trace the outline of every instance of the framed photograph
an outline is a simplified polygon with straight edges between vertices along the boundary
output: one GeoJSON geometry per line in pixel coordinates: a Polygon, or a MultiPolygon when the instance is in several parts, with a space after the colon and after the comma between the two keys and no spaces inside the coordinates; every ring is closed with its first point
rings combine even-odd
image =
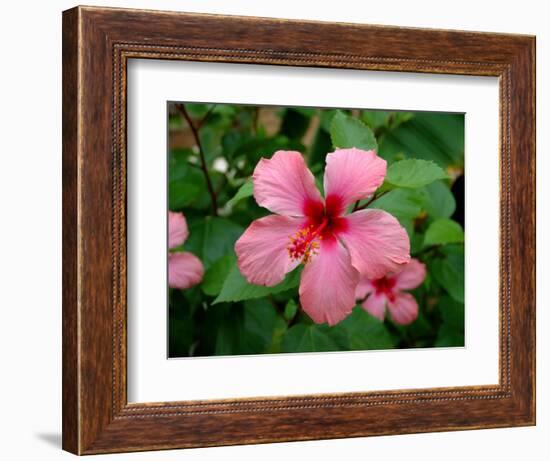
{"type": "Polygon", "coordinates": [[[535,424],[535,38],[526,36],[88,7],[79,7],[63,12],[63,449],[76,454],[86,454],[531,425],[535,424]]]}

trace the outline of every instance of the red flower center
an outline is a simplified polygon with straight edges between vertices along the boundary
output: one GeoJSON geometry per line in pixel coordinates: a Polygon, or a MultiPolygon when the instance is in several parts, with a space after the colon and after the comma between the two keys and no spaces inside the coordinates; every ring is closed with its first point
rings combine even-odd
{"type": "Polygon", "coordinates": [[[289,257],[294,260],[302,260],[302,262],[307,263],[311,257],[319,252],[321,244],[321,240],[333,240],[339,232],[347,230],[347,221],[341,216],[345,209],[340,198],[336,196],[329,196],[326,200],[326,204],[316,201],[309,201],[304,204],[304,213],[307,218],[306,224],[295,234],[289,237],[290,241],[288,248],[287,246],[289,257]]]}
{"type": "Polygon", "coordinates": [[[396,282],[395,278],[389,277],[382,277],[382,278],[375,280],[372,282],[375,288],[377,294],[384,294],[392,303],[395,299],[394,289],[396,282]]]}

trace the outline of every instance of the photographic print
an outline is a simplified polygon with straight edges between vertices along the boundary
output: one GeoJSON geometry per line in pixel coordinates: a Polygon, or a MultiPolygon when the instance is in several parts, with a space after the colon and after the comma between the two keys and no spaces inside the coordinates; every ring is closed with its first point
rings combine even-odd
{"type": "Polygon", "coordinates": [[[213,103],[169,102],[167,107],[168,149],[167,271],[169,322],[168,357],[188,357],[446,347],[464,347],[464,114],[363,109],[260,106],[213,103]]]}

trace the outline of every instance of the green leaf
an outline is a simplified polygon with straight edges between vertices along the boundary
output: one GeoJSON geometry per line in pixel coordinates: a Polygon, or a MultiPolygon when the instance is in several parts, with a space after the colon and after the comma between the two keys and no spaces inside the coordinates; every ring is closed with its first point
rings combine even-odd
{"type": "Polygon", "coordinates": [[[207,270],[212,264],[212,263],[233,250],[234,244],[244,230],[241,226],[225,218],[207,216],[203,219],[196,222],[189,228],[190,234],[189,238],[185,244],[185,248],[193,253],[200,258],[207,270]]]}
{"type": "Polygon", "coordinates": [[[438,306],[442,319],[442,324],[438,332],[437,338],[435,346],[440,347],[460,347],[464,346],[465,315],[464,314],[464,304],[459,303],[447,296],[445,296],[440,299],[438,306]]]}
{"type": "Polygon", "coordinates": [[[277,313],[271,304],[264,299],[246,301],[244,304],[223,304],[209,310],[215,311],[215,315],[208,327],[208,331],[216,333],[215,350],[215,355],[231,355],[260,354],[270,352],[276,352],[280,338],[286,329],[286,323],[277,313]],[[216,325],[213,329],[212,323],[216,325]]]}
{"type": "Polygon", "coordinates": [[[397,217],[409,218],[410,219],[417,217],[421,210],[422,197],[415,189],[395,189],[388,192],[377,199],[368,207],[371,208],[384,210],[397,217]]]}
{"type": "Polygon", "coordinates": [[[392,112],[380,110],[364,110],[361,114],[362,121],[367,124],[370,128],[375,129],[379,128],[387,124],[390,116],[392,112]]]}
{"type": "Polygon", "coordinates": [[[244,307],[244,329],[249,334],[253,334],[262,339],[262,350],[254,353],[265,352],[275,352],[275,348],[280,348],[280,339],[287,327],[286,323],[280,316],[271,304],[264,299],[245,300],[244,307]]]}
{"type": "Polygon", "coordinates": [[[282,346],[283,352],[317,352],[351,350],[358,350],[389,349],[394,348],[394,343],[384,323],[366,313],[362,308],[356,307],[350,316],[334,326],[299,323],[290,328],[283,337],[282,346]]]}
{"type": "MultiPolygon", "coordinates": [[[[263,157],[270,158],[276,150],[297,150],[302,151],[303,147],[298,141],[290,139],[286,136],[279,134],[272,137],[266,138],[258,135],[257,137],[244,137],[238,141],[233,140],[233,144],[230,151],[225,151],[226,155],[236,159],[243,157],[251,163],[251,167],[255,166],[258,161],[263,157]]],[[[230,141],[226,140],[227,144],[230,141]]]]}
{"type": "Polygon", "coordinates": [[[464,241],[464,233],[460,225],[456,222],[452,220],[444,218],[441,218],[431,223],[425,234],[424,242],[424,246],[454,243],[459,243],[464,241]]]}
{"type": "Polygon", "coordinates": [[[429,267],[430,273],[437,282],[458,302],[464,303],[464,250],[463,245],[449,245],[441,248],[445,258],[434,259],[429,267]]]}
{"type": "Polygon", "coordinates": [[[410,237],[410,254],[414,254],[422,250],[424,237],[421,233],[417,232],[413,232],[413,233],[410,237]]]}
{"type": "Polygon", "coordinates": [[[430,216],[434,218],[448,218],[453,215],[456,208],[456,201],[449,187],[442,181],[435,181],[427,186],[419,192],[422,194],[423,200],[423,207],[430,216]]]}
{"type": "Polygon", "coordinates": [[[284,313],[284,318],[289,321],[293,319],[295,316],[297,312],[298,308],[297,304],[294,299],[290,299],[285,306],[284,313]]]}
{"type": "Polygon", "coordinates": [[[346,337],[340,332],[326,325],[306,324],[300,324],[293,325],[284,335],[282,341],[282,351],[287,353],[306,352],[326,352],[333,351],[348,350],[346,342],[346,337]]]}
{"type": "Polygon", "coordinates": [[[320,128],[325,131],[325,132],[330,133],[331,129],[332,121],[335,115],[341,111],[334,109],[323,109],[325,110],[321,110],[320,117],[320,128]]]}
{"type": "Polygon", "coordinates": [[[186,102],[185,107],[188,112],[192,117],[201,118],[205,116],[212,107],[212,104],[194,103],[187,103],[186,102]]]}
{"type": "Polygon", "coordinates": [[[394,187],[411,188],[419,188],[427,185],[437,180],[448,178],[443,169],[433,162],[419,159],[406,159],[394,163],[389,166],[386,177],[386,183],[394,187]]]}
{"type": "Polygon", "coordinates": [[[438,306],[443,322],[449,326],[454,328],[460,331],[464,332],[465,321],[465,317],[464,304],[457,302],[448,296],[444,296],[439,300],[438,306]]]}
{"type": "Polygon", "coordinates": [[[229,131],[222,136],[221,143],[223,156],[227,159],[230,160],[233,156],[236,150],[243,144],[245,137],[243,134],[237,131],[229,131]]]}
{"type": "Polygon", "coordinates": [[[231,355],[256,354],[265,352],[267,346],[264,338],[260,335],[253,331],[251,332],[247,330],[245,321],[246,315],[243,306],[237,305],[218,306],[221,313],[216,334],[215,355],[231,355]]]}
{"type": "MultiPolygon", "coordinates": [[[[192,310],[187,302],[170,302],[168,327],[169,329],[169,338],[168,351],[170,357],[188,356],[194,339],[193,335],[194,331],[194,325],[192,319],[192,310]]],[[[182,293],[175,293],[170,296],[171,299],[175,298],[182,297],[182,293]]]]}
{"type": "Polygon", "coordinates": [[[219,259],[211,265],[209,269],[205,272],[201,286],[204,293],[210,296],[217,296],[221,290],[224,282],[229,272],[235,264],[235,257],[233,253],[231,253],[219,259]]]}
{"type": "Polygon", "coordinates": [[[318,166],[320,170],[322,164],[324,167],[326,155],[333,150],[332,143],[329,133],[320,126],[317,131],[310,148],[309,158],[309,162],[310,170],[318,166]]]}
{"type": "Polygon", "coordinates": [[[237,112],[242,109],[242,107],[229,104],[217,104],[214,106],[212,110],[212,114],[218,114],[222,116],[232,118],[236,116],[237,116],[237,112]]]}
{"type": "Polygon", "coordinates": [[[394,161],[400,156],[411,158],[419,158],[434,161],[445,168],[451,165],[463,166],[464,148],[464,114],[428,113],[418,112],[411,118],[385,134],[379,141],[379,155],[390,161],[394,161]]]}
{"type": "Polygon", "coordinates": [[[168,197],[169,209],[173,210],[177,210],[183,207],[188,206],[198,200],[205,188],[205,180],[201,171],[190,164],[188,160],[192,153],[189,149],[178,149],[170,152],[169,158],[168,177],[168,197]]]}
{"type": "Polygon", "coordinates": [[[462,333],[450,330],[444,323],[438,331],[437,338],[434,344],[434,347],[464,347],[464,333],[462,333]]]}
{"type": "Polygon", "coordinates": [[[232,207],[241,200],[249,197],[253,195],[253,183],[252,179],[248,179],[239,189],[233,198],[228,201],[228,205],[232,207]]]}
{"type": "Polygon", "coordinates": [[[378,146],[374,134],[370,128],[365,125],[362,121],[347,115],[342,112],[338,111],[336,115],[332,119],[330,132],[333,145],[336,148],[349,148],[353,147],[365,150],[377,150],[378,146]]]}
{"type": "Polygon", "coordinates": [[[401,337],[401,341],[406,341],[408,347],[431,347],[433,344],[433,328],[431,322],[426,317],[423,311],[423,307],[421,304],[420,307],[417,318],[410,324],[406,325],[402,325],[394,324],[395,331],[400,333],[401,337]]]}
{"type": "Polygon", "coordinates": [[[209,163],[217,157],[221,156],[223,153],[221,144],[223,131],[217,127],[209,124],[206,124],[201,127],[199,134],[200,139],[206,162],[209,163]]]}
{"type": "Polygon", "coordinates": [[[249,284],[239,271],[238,266],[234,265],[225,280],[219,296],[214,300],[213,304],[224,302],[234,302],[263,297],[267,295],[282,292],[298,286],[300,278],[300,270],[295,270],[288,274],[280,284],[271,287],[249,284]]]}
{"type": "Polygon", "coordinates": [[[342,330],[348,340],[349,346],[349,350],[369,350],[392,349],[394,346],[391,336],[383,322],[370,315],[360,307],[355,307],[352,314],[334,327],[339,330],[342,330]]]}
{"type": "Polygon", "coordinates": [[[389,122],[390,128],[393,130],[404,123],[407,122],[415,117],[415,114],[411,112],[400,111],[390,113],[389,122]]]}
{"type": "Polygon", "coordinates": [[[415,115],[413,126],[424,138],[428,138],[434,147],[447,154],[453,161],[455,165],[462,163],[464,152],[464,135],[465,129],[464,114],[445,114],[434,112],[420,112],[415,115]]]}
{"type": "Polygon", "coordinates": [[[413,219],[417,217],[421,211],[420,202],[421,204],[421,197],[415,189],[394,189],[386,192],[379,198],[374,201],[369,207],[371,209],[380,209],[386,211],[394,216],[406,230],[411,239],[414,232],[414,226],[413,219]]]}

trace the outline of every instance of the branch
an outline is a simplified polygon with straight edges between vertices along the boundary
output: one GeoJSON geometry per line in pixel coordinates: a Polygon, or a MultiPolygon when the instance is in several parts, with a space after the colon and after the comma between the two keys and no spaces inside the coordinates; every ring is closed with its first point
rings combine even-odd
{"type": "Polygon", "coordinates": [[[353,211],[355,211],[362,210],[366,208],[376,200],[383,196],[384,195],[390,191],[385,191],[377,195],[378,194],[373,195],[370,200],[367,201],[364,205],[360,206],[359,205],[359,201],[354,204],[353,211]]]}
{"type": "MultiPolygon", "coordinates": [[[[202,146],[199,135],[198,130],[194,125],[186,109],[184,104],[176,104],[175,106],[187,123],[192,133],[198,148],[201,164],[201,168],[205,177],[206,182],[207,186],[211,199],[212,207],[214,216],[218,216],[218,209],[216,192],[214,190],[213,186],[208,170],[203,149],[202,146]]],[[[202,120],[203,122],[208,114],[202,120]]]]}
{"type": "Polygon", "coordinates": [[[436,251],[442,246],[439,244],[432,244],[434,245],[430,245],[423,248],[414,253],[412,256],[417,256],[428,253],[432,251],[436,251]]]}
{"type": "Polygon", "coordinates": [[[215,108],[216,108],[217,104],[213,104],[212,106],[207,112],[204,116],[199,122],[197,126],[197,132],[202,127],[209,117],[215,108]]]}

